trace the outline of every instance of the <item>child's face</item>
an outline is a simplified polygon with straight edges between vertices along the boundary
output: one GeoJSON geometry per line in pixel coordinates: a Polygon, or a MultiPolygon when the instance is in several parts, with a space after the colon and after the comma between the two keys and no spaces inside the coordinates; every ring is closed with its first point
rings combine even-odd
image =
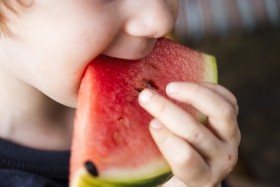
{"type": "Polygon", "coordinates": [[[99,54],[104,54],[120,58],[135,59],[143,57],[151,51],[156,38],[166,35],[171,29],[174,23],[176,17],[178,4],[176,0],[34,0],[34,4],[30,7],[19,12],[19,16],[10,19],[9,28],[15,35],[7,41],[12,42],[11,48],[13,52],[12,56],[6,64],[13,70],[17,77],[40,90],[50,97],[59,102],[69,106],[75,107],[76,103],[76,96],[81,76],[87,64],[99,54]]]}

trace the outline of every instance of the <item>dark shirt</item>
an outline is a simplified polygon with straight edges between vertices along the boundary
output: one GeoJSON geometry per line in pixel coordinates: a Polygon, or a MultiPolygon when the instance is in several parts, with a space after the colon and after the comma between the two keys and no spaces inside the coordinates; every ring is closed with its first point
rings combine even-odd
{"type": "Polygon", "coordinates": [[[38,150],[19,145],[0,139],[0,187],[68,187],[69,165],[70,151],[50,151],[38,150]]]}

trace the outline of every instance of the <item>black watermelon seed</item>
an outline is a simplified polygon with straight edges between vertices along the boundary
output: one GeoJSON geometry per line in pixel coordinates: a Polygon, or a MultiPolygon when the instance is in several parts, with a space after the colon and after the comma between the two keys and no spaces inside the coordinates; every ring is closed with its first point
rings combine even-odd
{"type": "Polygon", "coordinates": [[[98,172],[98,171],[96,167],[91,161],[87,161],[86,163],[85,161],[85,167],[88,172],[92,175],[96,177],[99,175],[98,172]]]}
{"type": "Polygon", "coordinates": [[[147,88],[148,87],[149,88],[153,88],[157,90],[159,89],[155,82],[152,80],[145,80],[147,88]]]}

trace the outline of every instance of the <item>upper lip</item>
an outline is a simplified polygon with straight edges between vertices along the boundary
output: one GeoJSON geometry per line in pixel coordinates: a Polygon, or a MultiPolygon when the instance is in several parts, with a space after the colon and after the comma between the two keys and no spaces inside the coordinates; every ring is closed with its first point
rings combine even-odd
{"type": "Polygon", "coordinates": [[[134,45],[130,43],[130,45],[125,45],[127,46],[122,45],[117,47],[110,48],[104,51],[102,54],[112,57],[117,58],[129,60],[136,60],[141,59],[145,57],[150,54],[154,47],[154,45],[156,41],[155,39],[151,40],[145,40],[145,42],[137,43],[134,45]]]}

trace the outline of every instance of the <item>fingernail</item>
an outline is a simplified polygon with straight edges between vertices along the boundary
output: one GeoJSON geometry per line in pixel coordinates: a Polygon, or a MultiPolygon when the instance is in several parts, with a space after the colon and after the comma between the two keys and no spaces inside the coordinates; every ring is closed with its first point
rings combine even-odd
{"type": "Polygon", "coordinates": [[[180,88],[180,85],[177,83],[172,83],[168,84],[166,88],[166,92],[169,94],[174,94],[178,92],[180,88]]]}
{"type": "Polygon", "coordinates": [[[158,130],[158,129],[162,128],[163,125],[156,119],[153,119],[150,123],[151,128],[158,130]]]}
{"type": "Polygon", "coordinates": [[[153,93],[149,90],[146,89],[144,90],[140,93],[139,98],[140,102],[145,103],[149,102],[151,99],[153,95],[153,93]]]}

